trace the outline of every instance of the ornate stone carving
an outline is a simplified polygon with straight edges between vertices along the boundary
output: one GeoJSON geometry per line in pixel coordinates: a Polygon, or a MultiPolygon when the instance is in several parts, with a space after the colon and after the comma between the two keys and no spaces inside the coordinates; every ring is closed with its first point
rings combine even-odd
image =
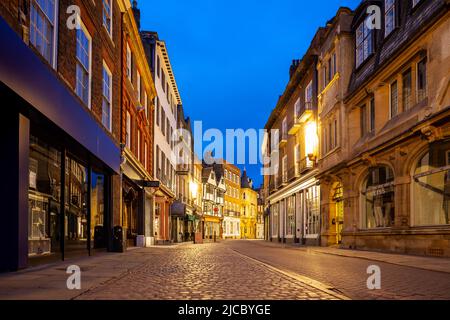
{"type": "Polygon", "coordinates": [[[374,157],[367,153],[366,153],[361,156],[363,162],[370,167],[375,167],[377,164],[377,162],[375,158],[374,157]]]}
{"type": "Polygon", "coordinates": [[[443,137],[442,130],[433,126],[427,126],[420,129],[421,133],[423,139],[427,140],[428,142],[432,142],[437,141],[443,139],[443,137]]]}

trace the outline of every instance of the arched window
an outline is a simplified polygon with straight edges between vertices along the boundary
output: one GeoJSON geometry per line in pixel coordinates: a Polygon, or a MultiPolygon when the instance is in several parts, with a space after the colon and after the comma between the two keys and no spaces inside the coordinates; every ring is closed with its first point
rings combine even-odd
{"type": "Polygon", "coordinates": [[[428,152],[417,161],[413,176],[413,190],[412,192],[414,213],[412,220],[414,225],[446,225],[450,224],[450,219],[449,215],[450,209],[450,140],[443,142],[439,142],[431,144],[428,152]]]}
{"type": "Polygon", "coordinates": [[[383,166],[378,166],[370,169],[367,179],[362,191],[363,201],[363,206],[362,227],[368,229],[390,227],[394,224],[395,212],[395,207],[394,176],[393,172],[389,167],[383,166]]]}

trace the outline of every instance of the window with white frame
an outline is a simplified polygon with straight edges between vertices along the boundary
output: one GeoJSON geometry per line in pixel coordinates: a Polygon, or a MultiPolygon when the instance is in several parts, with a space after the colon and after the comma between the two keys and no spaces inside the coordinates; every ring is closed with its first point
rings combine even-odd
{"type": "Polygon", "coordinates": [[[137,70],[137,98],[140,103],[141,101],[141,76],[139,70],[137,70]]]}
{"type": "Polygon", "coordinates": [[[81,22],[81,28],[77,29],[76,34],[76,56],[77,60],[76,65],[76,93],[86,105],[90,108],[91,84],[91,38],[85,26],[81,22]]]}
{"type": "Polygon", "coordinates": [[[385,0],[385,36],[389,35],[394,29],[395,27],[395,17],[396,13],[395,4],[395,0],[385,0]]]}
{"type": "Polygon", "coordinates": [[[356,67],[359,67],[373,52],[373,30],[369,29],[365,19],[365,21],[361,22],[356,31],[356,67]]]}
{"type": "Polygon", "coordinates": [[[146,119],[148,119],[148,96],[146,91],[144,91],[144,107],[146,119]]]}
{"type": "Polygon", "coordinates": [[[102,0],[103,6],[103,24],[107,31],[110,36],[112,36],[112,1],[110,0],[102,0]]]}
{"type": "Polygon", "coordinates": [[[287,135],[287,119],[286,116],[283,120],[282,125],[282,139],[286,137],[287,135]]]}
{"type": "Polygon", "coordinates": [[[54,68],[56,67],[55,60],[56,52],[55,54],[56,26],[56,12],[57,8],[55,0],[30,0],[30,42],[36,49],[54,68]]]}
{"type": "Polygon", "coordinates": [[[294,148],[295,166],[296,172],[297,174],[300,167],[301,154],[300,151],[300,144],[296,144],[294,148]]]}
{"type": "Polygon", "coordinates": [[[420,102],[424,100],[427,96],[427,69],[426,62],[427,64],[427,60],[426,58],[422,60],[417,64],[417,96],[418,102],[420,102]]]}
{"type": "Polygon", "coordinates": [[[390,117],[392,118],[398,115],[398,86],[397,81],[394,81],[390,86],[390,117]]]}
{"type": "Polygon", "coordinates": [[[139,160],[141,160],[141,132],[138,128],[137,133],[137,153],[136,153],[138,161],[139,160]]]}
{"type": "Polygon", "coordinates": [[[148,147],[146,141],[144,144],[144,166],[148,171],[148,147]]]}
{"type": "Polygon", "coordinates": [[[287,155],[283,157],[282,162],[282,180],[283,182],[287,182],[288,176],[287,159],[287,155]]]}
{"type": "Polygon", "coordinates": [[[312,81],[310,81],[306,88],[305,93],[305,106],[307,110],[311,110],[312,108],[312,102],[313,94],[312,81]]]}
{"type": "Polygon", "coordinates": [[[126,117],[126,147],[129,149],[131,149],[131,116],[129,112],[127,110],[126,117]]]}
{"type": "Polygon", "coordinates": [[[126,50],[126,54],[127,76],[131,83],[132,81],[132,53],[129,45],[127,42],[126,50]]]}
{"type": "Polygon", "coordinates": [[[295,103],[294,107],[295,117],[296,118],[300,117],[300,112],[301,112],[300,108],[301,108],[300,98],[298,98],[295,103]]]}
{"type": "Polygon", "coordinates": [[[111,132],[112,116],[111,117],[112,110],[112,74],[105,62],[103,62],[103,75],[102,98],[102,124],[111,132]]]}

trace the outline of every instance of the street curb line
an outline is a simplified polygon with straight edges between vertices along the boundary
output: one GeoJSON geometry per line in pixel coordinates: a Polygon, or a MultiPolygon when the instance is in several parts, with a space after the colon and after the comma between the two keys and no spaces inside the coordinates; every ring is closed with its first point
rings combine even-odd
{"type": "Polygon", "coordinates": [[[302,283],[315,288],[337,298],[340,300],[351,300],[350,298],[342,294],[337,293],[331,289],[334,287],[323,284],[323,283],[308,277],[299,275],[295,273],[282,270],[259,260],[246,255],[234,249],[230,249],[239,255],[250,260],[259,264],[275,272],[277,272],[294,279],[302,283]]]}

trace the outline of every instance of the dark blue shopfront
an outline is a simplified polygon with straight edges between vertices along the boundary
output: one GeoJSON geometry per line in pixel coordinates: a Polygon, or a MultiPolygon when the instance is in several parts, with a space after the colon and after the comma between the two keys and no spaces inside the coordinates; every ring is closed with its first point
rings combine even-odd
{"type": "Polygon", "coordinates": [[[72,253],[81,251],[89,255],[95,248],[110,248],[113,223],[112,177],[120,172],[120,148],[73,95],[58,79],[21,40],[0,17],[0,42],[6,44],[0,51],[0,99],[2,114],[0,118],[0,133],[2,140],[0,163],[2,170],[0,189],[1,210],[0,257],[0,271],[10,271],[27,267],[34,257],[55,256],[63,259],[72,253]]]}

